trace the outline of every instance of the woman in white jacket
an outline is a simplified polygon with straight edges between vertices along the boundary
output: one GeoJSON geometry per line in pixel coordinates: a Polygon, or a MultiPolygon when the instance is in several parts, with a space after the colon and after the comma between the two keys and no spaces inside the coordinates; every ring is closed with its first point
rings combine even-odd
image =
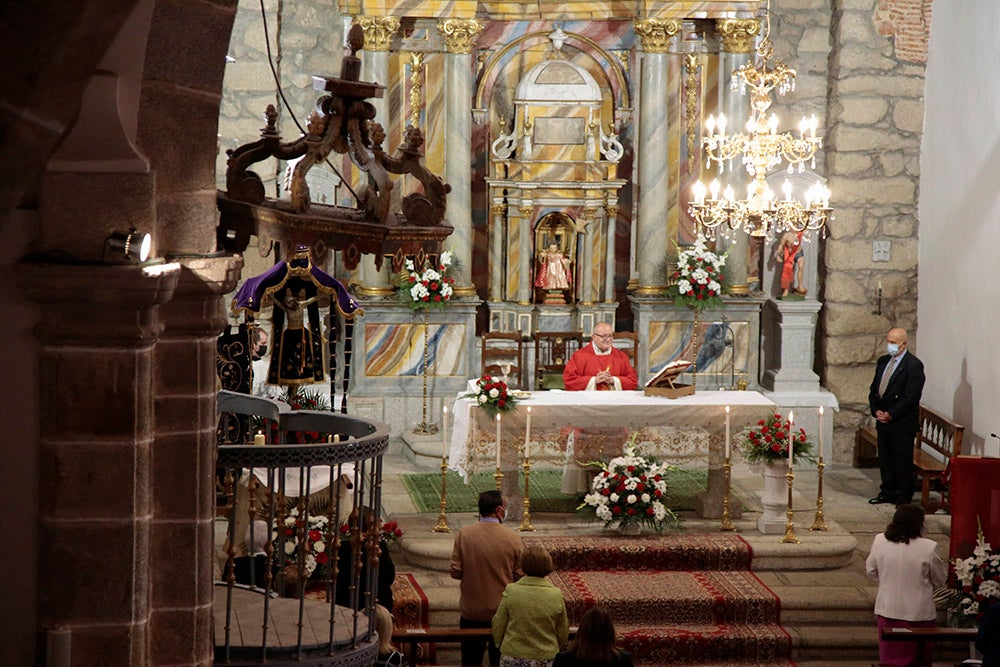
{"type": "Polygon", "coordinates": [[[936,623],[936,611],[933,598],[933,589],[944,585],[947,574],[946,563],[937,555],[937,546],[934,541],[921,537],[924,525],[924,512],[920,506],[908,504],[898,506],[885,532],[876,536],[866,563],[866,572],[879,582],[874,611],[878,619],[880,663],[890,665],[931,666],[933,645],[926,642],[924,653],[920,655],[917,642],[884,641],[881,636],[885,628],[904,627],[934,627],[936,623]]]}

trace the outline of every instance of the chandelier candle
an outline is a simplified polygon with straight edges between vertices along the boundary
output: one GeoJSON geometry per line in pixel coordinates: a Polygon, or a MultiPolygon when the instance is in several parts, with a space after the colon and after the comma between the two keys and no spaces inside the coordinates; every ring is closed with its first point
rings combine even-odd
{"type": "Polygon", "coordinates": [[[725,405],[725,457],[727,461],[730,459],[731,453],[731,435],[730,431],[731,425],[731,409],[729,405],[725,405]]]}
{"type": "Polygon", "coordinates": [[[446,458],[448,454],[447,425],[448,407],[444,405],[443,409],[442,426],[441,430],[442,434],[442,459],[446,458]]]}
{"type": "Polygon", "coordinates": [[[531,407],[527,406],[526,426],[524,448],[524,457],[527,461],[529,457],[530,440],[531,424],[531,407]]]}
{"type": "Polygon", "coordinates": [[[499,472],[501,465],[501,416],[498,412],[496,416],[496,468],[499,472]]]}
{"type": "Polygon", "coordinates": [[[793,411],[789,411],[789,416],[788,449],[788,466],[790,470],[793,466],[793,438],[794,420],[793,411]]]}

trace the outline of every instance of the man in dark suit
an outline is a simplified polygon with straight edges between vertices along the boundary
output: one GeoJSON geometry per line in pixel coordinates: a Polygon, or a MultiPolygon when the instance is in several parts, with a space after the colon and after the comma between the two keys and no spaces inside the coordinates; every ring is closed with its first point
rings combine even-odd
{"type": "Polygon", "coordinates": [[[868,501],[872,504],[891,503],[896,504],[911,503],[914,489],[912,459],[916,433],[919,429],[919,407],[925,376],[922,362],[907,350],[907,332],[900,328],[893,328],[886,334],[887,354],[879,358],[869,394],[870,412],[877,422],[878,455],[881,477],[881,487],[877,496],[868,501]]]}

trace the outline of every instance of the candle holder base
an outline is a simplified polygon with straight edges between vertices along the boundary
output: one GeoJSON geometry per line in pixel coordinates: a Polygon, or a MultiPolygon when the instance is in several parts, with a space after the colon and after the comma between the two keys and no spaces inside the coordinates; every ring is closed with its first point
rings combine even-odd
{"type": "Polygon", "coordinates": [[[724,464],[724,490],[722,514],[722,518],[719,530],[722,532],[736,532],[736,527],[732,522],[730,516],[730,502],[731,480],[731,459],[727,457],[724,464]]]}
{"type": "Polygon", "coordinates": [[[451,531],[447,523],[446,516],[447,482],[447,476],[448,464],[447,457],[442,457],[440,469],[442,474],[441,485],[441,494],[439,512],[437,523],[431,530],[435,533],[450,533],[451,531]]]}
{"type": "Polygon", "coordinates": [[[413,434],[422,435],[434,435],[440,432],[436,423],[430,423],[423,422],[416,424],[412,431],[413,434]]]}
{"type": "Polygon", "coordinates": [[[794,533],[793,495],[792,497],[793,489],[794,473],[791,465],[789,465],[786,475],[788,485],[787,504],[787,509],[786,516],[787,520],[785,534],[780,542],[783,543],[792,543],[796,544],[801,543],[794,533]]]}
{"type": "Polygon", "coordinates": [[[530,489],[529,480],[531,464],[529,460],[525,457],[524,466],[524,477],[525,485],[524,487],[523,514],[519,530],[523,532],[534,532],[535,530],[531,523],[530,512],[530,489]]]}
{"type": "Polygon", "coordinates": [[[828,529],[823,513],[823,474],[825,465],[821,454],[817,467],[818,474],[817,508],[811,530],[816,531],[827,531],[828,529]]]}

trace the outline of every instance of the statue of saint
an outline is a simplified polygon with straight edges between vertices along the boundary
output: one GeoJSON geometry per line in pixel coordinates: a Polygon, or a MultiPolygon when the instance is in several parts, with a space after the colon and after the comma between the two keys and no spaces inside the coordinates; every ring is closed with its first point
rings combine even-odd
{"type": "Polygon", "coordinates": [[[276,376],[268,379],[274,384],[295,384],[312,383],[316,381],[317,362],[311,330],[304,323],[305,307],[318,300],[318,295],[307,299],[304,289],[297,294],[288,289],[283,298],[274,300],[274,306],[284,312],[286,323],[285,327],[276,338],[278,343],[272,353],[274,357],[271,363],[271,371],[277,371],[276,376]]]}
{"type": "Polygon", "coordinates": [[[799,295],[805,295],[807,291],[803,285],[805,260],[802,245],[803,232],[796,232],[789,230],[782,235],[776,248],[776,258],[781,265],[780,287],[782,291],[781,298],[787,297],[794,286],[794,292],[799,295]]]}
{"type": "Polygon", "coordinates": [[[550,243],[548,249],[539,254],[540,266],[536,274],[535,286],[547,290],[565,290],[570,288],[572,277],[569,260],[563,254],[556,243],[550,243]]]}

